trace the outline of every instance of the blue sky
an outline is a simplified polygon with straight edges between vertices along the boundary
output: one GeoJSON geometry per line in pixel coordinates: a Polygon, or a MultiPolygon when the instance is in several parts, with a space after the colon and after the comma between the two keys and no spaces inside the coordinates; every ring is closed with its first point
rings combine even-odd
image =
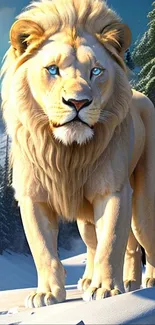
{"type": "MultiPolygon", "coordinates": [[[[118,12],[123,19],[125,23],[129,25],[132,31],[133,41],[134,41],[141,35],[142,35],[146,28],[147,21],[146,16],[148,12],[151,8],[151,4],[154,0],[107,0],[108,5],[118,12]]],[[[31,0],[0,0],[0,63],[4,55],[9,46],[9,30],[17,14],[19,14],[22,8],[29,4],[31,0]]]]}

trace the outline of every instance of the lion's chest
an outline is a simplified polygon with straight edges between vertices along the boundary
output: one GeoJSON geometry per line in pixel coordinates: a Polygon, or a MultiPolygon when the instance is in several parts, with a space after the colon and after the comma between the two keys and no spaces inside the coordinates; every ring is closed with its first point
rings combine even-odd
{"type": "Polygon", "coordinates": [[[99,195],[104,196],[109,193],[113,193],[120,190],[128,177],[128,151],[127,147],[123,146],[115,142],[114,146],[109,148],[103,153],[94,167],[94,169],[88,179],[85,185],[84,190],[84,196],[91,202],[99,195]]]}

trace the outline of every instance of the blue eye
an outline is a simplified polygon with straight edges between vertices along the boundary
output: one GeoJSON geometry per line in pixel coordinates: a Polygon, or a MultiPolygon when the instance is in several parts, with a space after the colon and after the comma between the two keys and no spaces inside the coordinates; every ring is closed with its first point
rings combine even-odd
{"type": "Polygon", "coordinates": [[[94,74],[94,76],[97,76],[104,70],[98,67],[94,67],[91,71],[91,78],[94,74]]]}
{"type": "Polygon", "coordinates": [[[55,75],[59,75],[59,69],[56,65],[52,65],[48,67],[47,68],[48,72],[49,70],[50,75],[55,76],[55,75]]]}

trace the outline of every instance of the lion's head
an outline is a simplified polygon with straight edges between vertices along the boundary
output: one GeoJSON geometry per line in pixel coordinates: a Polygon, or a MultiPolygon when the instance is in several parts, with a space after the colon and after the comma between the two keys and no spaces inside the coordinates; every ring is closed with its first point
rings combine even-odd
{"type": "Polygon", "coordinates": [[[124,70],[123,55],[124,50],[128,47],[130,40],[130,33],[128,27],[120,23],[120,20],[114,12],[107,8],[104,1],[100,0],[89,0],[85,1],[67,0],[57,0],[53,1],[46,1],[36,2],[29,7],[25,12],[20,15],[12,27],[10,33],[11,47],[6,60],[7,72],[12,74],[10,80],[11,82],[10,87],[5,88],[5,95],[9,106],[16,105],[16,120],[19,120],[22,124],[27,123],[26,114],[29,115],[31,110],[32,115],[48,120],[51,130],[55,139],[61,141],[66,145],[76,142],[82,144],[93,138],[97,123],[105,121],[110,115],[117,116],[120,123],[127,113],[127,102],[130,96],[129,87],[124,70]],[[27,109],[22,112],[22,108],[18,106],[19,98],[26,101],[27,105],[27,109]],[[7,99],[11,97],[11,104],[7,99]],[[9,63],[11,65],[8,70],[9,63]],[[122,106],[120,110],[120,103],[122,106]]]}
{"type": "Polygon", "coordinates": [[[42,0],[31,5],[21,14],[11,28],[10,35],[11,46],[6,56],[3,68],[4,79],[2,86],[2,95],[4,114],[8,130],[12,137],[13,141],[14,186],[16,190],[16,198],[25,195],[33,195],[31,189],[40,191],[41,187],[48,196],[48,201],[59,215],[69,216],[74,218],[83,199],[84,186],[98,159],[104,151],[118,126],[120,131],[121,122],[126,118],[129,111],[129,105],[131,98],[131,90],[127,78],[123,57],[125,49],[130,45],[130,32],[127,26],[121,23],[119,18],[112,10],[108,9],[104,1],[100,0],[42,0]]]}

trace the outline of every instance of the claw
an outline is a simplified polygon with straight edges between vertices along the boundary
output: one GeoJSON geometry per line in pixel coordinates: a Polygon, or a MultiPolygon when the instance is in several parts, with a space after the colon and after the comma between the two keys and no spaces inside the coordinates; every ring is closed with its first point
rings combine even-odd
{"type": "Polygon", "coordinates": [[[81,290],[86,291],[90,285],[91,283],[91,279],[87,278],[81,278],[80,280],[79,278],[78,285],[78,290],[81,290]]]}
{"type": "Polygon", "coordinates": [[[35,307],[33,301],[34,296],[35,298],[36,292],[33,292],[27,296],[25,300],[25,307],[28,308],[34,308],[35,307]]]}
{"type": "Polygon", "coordinates": [[[84,293],[83,296],[83,300],[87,302],[90,301],[95,300],[94,297],[95,299],[95,295],[97,288],[93,287],[89,287],[84,293]]]}
{"type": "Polygon", "coordinates": [[[146,287],[155,287],[155,278],[146,278],[146,287]]]}
{"type": "Polygon", "coordinates": [[[103,288],[99,288],[97,291],[96,300],[100,300],[105,298],[110,297],[110,290],[105,289],[103,288]]]}
{"type": "Polygon", "coordinates": [[[85,292],[83,296],[83,300],[89,302],[87,301],[95,300],[99,300],[109,297],[121,294],[121,291],[119,289],[115,288],[111,290],[110,290],[103,288],[99,288],[89,287],[87,291],[85,292]]]}
{"type": "Polygon", "coordinates": [[[121,294],[121,291],[118,289],[114,289],[112,290],[111,291],[111,296],[113,296],[121,294]]]}
{"type": "Polygon", "coordinates": [[[52,305],[58,303],[58,302],[54,296],[53,296],[51,292],[50,292],[46,294],[44,299],[46,307],[47,306],[52,305]]]}
{"type": "Polygon", "coordinates": [[[45,302],[45,298],[46,294],[42,293],[36,293],[35,297],[34,295],[33,298],[34,307],[37,308],[41,307],[46,306],[45,302]]]}
{"type": "Polygon", "coordinates": [[[33,292],[30,294],[28,296],[25,301],[25,307],[28,308],[38,308],[40,307],[52,305],[57,303],[62,302],[65,300],[66,294],[65,290],[60,291],[60,289],[57,289],[54,293],[54,294],[51,292],[44,293],[42,292],[38,292],[40,293],[33,292]]]}

